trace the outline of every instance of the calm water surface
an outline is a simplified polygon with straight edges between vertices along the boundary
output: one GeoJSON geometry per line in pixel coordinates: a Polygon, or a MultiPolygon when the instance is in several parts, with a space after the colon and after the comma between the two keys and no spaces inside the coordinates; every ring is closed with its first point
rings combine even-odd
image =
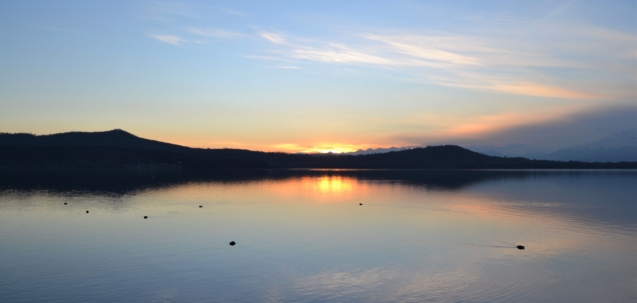
{"type": "Polygon", "coordinates": [[[296,172],[262,172],[255,176],[171,177],[146,175],[134,177],[108,176],[94,180],[76,176],[31,177],[10,172],[3,175],[0,191],[0,302],[520,302],[637,302],[637,171],[518,171],[500,172],[300,171],[296,172]],[[514,248],[521,243],[526,250],[514,248]]]}

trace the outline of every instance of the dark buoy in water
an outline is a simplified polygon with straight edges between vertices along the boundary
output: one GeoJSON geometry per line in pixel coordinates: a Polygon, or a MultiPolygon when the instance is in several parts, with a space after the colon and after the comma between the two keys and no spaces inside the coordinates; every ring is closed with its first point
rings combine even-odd
{"type": "Polygon", "coordinates": [[[202,208],[204,206],[200,205],[199,208],[202,208]]]}
{"type": "Polygon", "coordinates": [[[64,205],[67,205],[67,202],[65,202],[64,205]]]}
{"type": "Polygon", "coordinates": [[[522,250],[526,249],[524,248],[526,247],[522,245],[518,245],[517,248],[517,249],[522,250]]]}
{"type": "Polygon", "coordinates": [[[144,219],[147,219],[148,217],[149,216],[144,216],[144,219]]]}
{"type": "Polygon", "coordinates": [[[360,203],[358,204],[361,206],[364,204],[360,203]]]}
{"type": "Polygon", "coordinates": [[[236,244],[235,241],[231,241],[229,244],[230,246],[234,246],[236,244]]]}
{"type": "Polygon", "coordinates": [[[88,209],[86,212],[87,213],[89,213],[88,209]]]}

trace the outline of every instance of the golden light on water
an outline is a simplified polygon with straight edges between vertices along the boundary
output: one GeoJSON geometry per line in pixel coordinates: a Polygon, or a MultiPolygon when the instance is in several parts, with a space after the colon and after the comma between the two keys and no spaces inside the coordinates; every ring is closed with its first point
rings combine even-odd
{"type": "Polygon", "coordinates": [[[371,196],[383,196],[383,187],[375,187],[364,181],[349,177],[324,175],[325,176],[306,176],[299,178],[292,178],[281,181],[261,180],[245,183],[228,184],[216,183],[206,183],[192,184],[169,188],[162,192],[163,197],[170,196],[177,200],[181,200],[185,203],[192,203],[196,204],[200,201],[207,200],[212,195],[219,201],[235,201],[237,196],[249,197],[253,200],[259,200],[276,201],[276,203],[317,203],[322,204],[339,203],[357,198],[367,199],[371,196]],[[246,192],[245,188],[252,189],[246,192]]]}
{"type": "Polygon", "coordinates": [[[347,192],[351,192],[354,187],[355,179],[345,178],[338,176],[331,177],[327,176],[320,178],[314,182],[314,189],[318,190],[322,193],[331,194],[341,194],[347,192]]]}
{"type": "Polygon", "coordinates": [[[306,195],[311,195],[315,201],[323,204],[326,203],[332,203],[352,199],[356,195],[366,195],[368,192],[368,185],[353,178],[338,176],[324,176],[320,177],[313,177],[303,178],[300,180],[301,186],[306,195]]]}

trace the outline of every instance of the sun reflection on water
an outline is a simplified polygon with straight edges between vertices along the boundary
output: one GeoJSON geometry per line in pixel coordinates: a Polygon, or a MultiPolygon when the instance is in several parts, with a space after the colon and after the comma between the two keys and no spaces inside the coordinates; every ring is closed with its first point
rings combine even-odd
{"type": "Polygon", "coordinates": [[[356,195],[360,195],[367,192],[367,184],[358,181],[357,179],[340,176],[323,176],[318,178],[312,177],[308,177],[300,179],[301,187],[308,194],[310,194],[322,203],[332,203],[353,198],[356,195]]]}
{"type": "Polygon", "coordinates": [[[340,176],[330,177],[326,176],[318,179],[314,183],[314,190],[318,189],[323,193],[330,193],[339,194],[352,191],[354,186],[355,180],[350,178],[344,178],[340,176]]]}
{"type": "Polygon", "coordinates": [[[611,210],[630,212],[634,193],[616,179],[606,177],[574,178],[570,175],[561,177],[494,180],[452,190],[391,178],[376,179],[345,176],[326,171],[320,174],[253,180],[245,182],[216,181],[184,183],[114,196],[100,194],[70,195],[44,191],[26,192],[13,191],[0,196],[0,241],[4,244],[0,259],[0,272],[19,273],[15,275],[0,275],[0,296],[7,301],[45,301],[51,297],[50,289],[56,290],[55,296],[81,301],[88,295],[111,301],[152,301],[156,298],[170,298],[161,285],[174,285],[175,300],[194,301],[229,293],[238,297],[221,298],[227,301],[363,301],[367,302],[412,301],[459,302],[470,298],[486,302],[629,302],[636,292],[630,283],[634,281],[635,225],[608,216],[611,210]],[[620,192],[622,204],[608,205],[609,186],[620,192]],[[529,194],[547,189],[546,183],[556,184],[557,190],[545,196],[529,194]],[[109,293],[118,293],[122,288],[128,297],[108,297],[109,293]],[[122,283],[122,276],[132,277],[136,283],[122,283]],[[263,297],[263,289],[274,289],[272,296],[263,297]],[[604,188],[592,187],[593,182],[603,182],[604,188]],[[238,246],[230,248],[227,242],[237,240],[238,246]],[[61,283],[81,288],[55,287],[61,283]],[[86,275],[80,268],[88,268],[93,275],[86,275]],[[34,290],[30,292],[10,291],[21,288],[34,290]],[[515,248],[519,244],[527,246],[523,252],[515,248]],[[583,193],[592,198],[582,203],[583,193]],[[141,288],[150,290],[146,293],[135,291],[141,288]]]}

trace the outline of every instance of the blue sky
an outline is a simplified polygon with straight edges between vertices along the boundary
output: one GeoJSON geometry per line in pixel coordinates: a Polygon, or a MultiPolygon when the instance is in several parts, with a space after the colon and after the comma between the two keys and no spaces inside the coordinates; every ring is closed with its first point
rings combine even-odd
{"type": "Polygon", "coordinates": [[[227,147],[298,152],[449,143],[460,144],[487,144],[532,143],[539,146],[555,148],[599,138],[612,130],[637,129],[637,110],[637,2],[631,1],[126,1],[8,1],[0,4],[0,107],[0,131],[42,134],[77,130],[94,131],[121,128],[144,137],[198,147],[227,147]],[[547,125],[569,124],[559,137],[542,141],[547,125]],[[515,129],[533,129],[536,125],[540,135],[507,136],[515,129]]]}

